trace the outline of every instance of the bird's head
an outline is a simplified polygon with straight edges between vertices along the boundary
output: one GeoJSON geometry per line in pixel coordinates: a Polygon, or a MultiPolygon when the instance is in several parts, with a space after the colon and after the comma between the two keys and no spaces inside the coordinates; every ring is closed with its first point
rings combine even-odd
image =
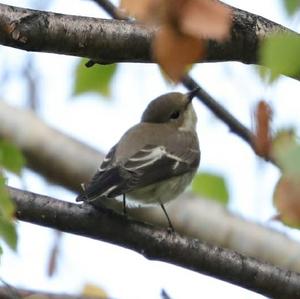
{"type": "Polygon", "coordinates": [[[143,114],[140,122],[153,123],[166,123],[176,127],[181,130],[190,130],[195,129],[196,124],[197,120],[196,114],[193,108],[192,104],[192,100],[198,90],[194,90],[186,94],[184,94],[177,92],[173,92],[162,95],[150,102],[143,114]]]}

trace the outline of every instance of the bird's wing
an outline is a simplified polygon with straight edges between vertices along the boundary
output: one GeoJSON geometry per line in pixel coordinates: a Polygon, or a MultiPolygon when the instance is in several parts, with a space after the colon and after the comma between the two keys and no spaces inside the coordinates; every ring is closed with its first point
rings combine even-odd
{"type": "Polygon", "coordinates": [[[103,160],[101,164],[96,173],[91,180],[87,185],[83,184],[82,185],[82,192],[76,199],[77,202],[82,201],[87,201],[90,197],[94,197],[95,195],[101,193],[98,190],[97,186],[99,182],[99,178],[106,172],[110,170],[113,166],[114,157],[116,149],[116,145],[110,149],[110,150],[103,160]]]}
{"type": "Polygon", "coordinates": [[[98,172],[87,187],[85,191],[85,196],[88,201],[104,196],[109,197],[114,197],[131,191],[163,180],[171,177],[180,175],[193,170],[197,168],[200,157],[198,149],[181,148],[175,153],[168,152],[164,146],[150,145],[146,145],[123,163],[103,170],[98,172]]]}

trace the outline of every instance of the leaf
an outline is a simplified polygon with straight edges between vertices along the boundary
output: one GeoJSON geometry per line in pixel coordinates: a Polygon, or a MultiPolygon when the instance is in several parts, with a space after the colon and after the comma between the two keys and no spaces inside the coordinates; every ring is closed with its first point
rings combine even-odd
{"type": "Polygon", "coordinates": [[[287,11],[289,15],[293,15],[298,10],[300,6],[300,0],[284,0],[284,4],[287,11]]]}
{"type": "Polygon", "coordinates": [[[73,94],[78,95],[89,92],[93,92],[108,97],[111,92],[110,88],[111,81],[115,73],[117,68],[116,64],[104,65],[95,65],[94,67],[86,68],[85,64],[87,60],[85,59],[81,59],[78,64],[76,70],[76,74],[74,87],[73,94]]]}
{"type": "Polygon", "coordinates": [[[130,15],[134,17],[143,22],[150,23],[160,23],[163,18],[164,18],[164,14],[167,8],[168,3],[166,1],[158,0],[121,0],[120,4],[120,8],[130,15]]]}
{"type": "Polygon", "coordinates": [[[213,174],[209,173],[200,173],[195,176],[195,177],[192,183],[192,188],[193,192],[203,197],[219,201],[225,205],[227,204],[229,200],[229,196],[228,191],[225,180],[224,178],[218,175],[213,174]]]}
{"type": "MultiPolygon", "coordinates": [[[[288,76],[294,76],[299,75],[300,71],[300,61],[299,57],[300,47],[300,39],[297,35],[293,34],[276,34],[278,35],[273,35],[265,39],[262,43],[260,49],[260,63],[266,67],[270,68],[271,72],[271,82],[275,80],[281,73],[288,76]]],[[[265,71],[261,72],[261,77],[265,76],[265,71]]]]}
{"type": "Polygon", "coordinates": [[[62,233],[61,231],[55,231],[55,239],[52,247],[50,251],[50,256],[48,262],[47,271],[48,277],[53,277],[55,273],[56,271],[57,273],[58,261],[61,247],[62,233]]]}
{"type": "Polygon", "coordinates": [[[15,206],[11,199],[10,198],[8,193],[5,187],[5,180],[3,176],[1,174],[0,176],[0,216],[8,220],[11,220],[14,214],[15,210],[15,206]]]}
{"type": "Polygon", "coordinates": [[[223,4],[216,1],[206,0],[189,0],[184,3],[185,4],[182,8],[182,12],[180,14],[180,22],[181,26],[180,28],[183,33],[188,34],[201,39],[206,38],[222,41],[229,37],[232,17],[231,16],[231,9],[223,4]]]}
{"type": "Polygon", "coordinates": [[[17,244],[17,234],[16,229],[14,223],[0,216],[0,235],[11,249],[16,250],[17,244]]]}
{"type": "Polygon", "coordinates": [[[276,218],[285,224],[292,227],[300,228],[300,176],[292,176],[284,174],[277,183],[273,196],[273,201],[276,208],[279,214],[276,218]]]}
{"type": "Polygon", "coordinates": [[[11,199],[10,198],[8,192],[5,187],[5,181],[4,177],[0,174],[0,235],[4,240],[11,248],[15,250],[16,249],[17,241],[17,236],[15,226],[12,220],[14,215],[15,210],[15,206],[11,199]]]}
{"type": "Polygon", "coordinates": [[[105,291],[101,288],[95,285],[91,284],[86,284],[83,289],[82,294],[83,295],[88,297],[92,297],[102,299],[108,298],[108,296],[105,291]]]}
{"type": "Polygon", "coordinates": [[[271,138],[271,129],[270,131],[272,115],[272,110],[268,103],[263,100],[261,100],[257,105],[255,113],[255,133],[253,136],[253,143],[257,154],[261,156],[262,157],[268,158],[270,154],[271,144],[272,139],[271,138]]]}
{"type": "Polygon", "coordinates": [[[0,140],[0,165],[1,165],[8,170],[17,174],[20,174],[22,168],[24,167],[25,163],[25,159],[23,155],[19,149],[13,144],[5,140],[0,140]]]}
{"type": "Polygon", "coordinates": [[[298,144],[294,131],[288,130],[286,131],[282,131],[277,134],[274,139],[272,145],[272,153],[271,151],[272,156],[279,166],[284,174],[290,176],[300,176],[300,144],[298,144]]]}
{"type": "Polygon", "coordinates": [[[179,33],[175,31],[172,27],[168,25],[163,25],[160,29],[155,35],[152,46],[153,48],[153,54],[155,59],[170,78],[172,80],[176,82],[180,81],[189,66],[197,60],[203,57],[205,50],[204,41],[185,35],[179,33]]]}

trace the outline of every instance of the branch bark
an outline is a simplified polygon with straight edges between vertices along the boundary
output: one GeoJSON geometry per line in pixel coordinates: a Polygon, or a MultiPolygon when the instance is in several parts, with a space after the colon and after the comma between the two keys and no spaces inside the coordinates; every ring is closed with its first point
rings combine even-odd
{"type": "MultiPolygon", "coordinates": [[[[67,15],[21,8],[0,4],[0,44],[29,51],[45,52],[86,57],[103,64],[118,62],[154,62],[151,56],[151,42],[154,31],[142,25],[120,20],[109,20],[67,15]]],[[[200,61],[207,62],[238,61],[249,64],[258,64],[258,50],[259,42],[271,33],[279,31],[291,31],[276,23],[254,14],[233,7],[233,23],[230,41],[223,43],[212,41],[208,42],[206,57],[200,61]]]]}
{"type": "Polygon", "coordinates": [[[16,215],[18,219],[70,233],[108,242],[128,248],[138,252],[147,258],[167,262],[204,274],[212,276],[273,298],[298,298],[300,294],[300,274],[291,271],[287,271],[242,255],[230,250],[215,246],[209,245],[198,240],[180,236],[176,233],[170,233],[165,229],[155,229],[150,225],[127,219],[111,210],[100,208],[96,210],[91,205],[78,205],[33,193],[9,188],[10,193],[17,206],[16,215]]]}
{"type": "Polygon", "coordinates": [[[103,155],[94,149],[83,144],[74,138],[69,137],[54,129],[48,126],[43,122],[31,111],[14,108],[1,101],[0,104],[0,137],[11,140],[20,147],[26,158],[27,166],[41,174],[50,181],[64,186],[75,191],[79,191],[80,187],[80,182],[87,181],[96,171],[99,161],[103,160],[103,155]],[[81,163],[73,162],[79,160],[85,165],[82,169],[81,163]],[[80,152],[83,156],[76,156],[80,152]]]}
{"type": "MultiPolygon", "coordinates": [[[[285,268],[300,271],[299,243],[288,238],[287,236],[254,223],[240,218],[228,212],[224,206],[210,200],[201,199],[186,192],[178,199],[170,203],[167,207],[170,216],[177,232],[221,246],[233,249],[246,255],[255,257],[285,268]]],[[[9,139],[18,145],[25,155],[29,167],[56,183],[76,192],[80,187],[80,182],[86,182],[95,171],[103,158],[102,154],[48,126],[29,111],[11,107],[2,101],[0,105],[0,137],[9,139]]],[[[166,223],[160,208],[140,208],[128,210],[129,215],[142,221],[165,227],[166,223]]],[[[122,205],[115,201],[109,201],[106,205],[122,212],[122,205]]]]}

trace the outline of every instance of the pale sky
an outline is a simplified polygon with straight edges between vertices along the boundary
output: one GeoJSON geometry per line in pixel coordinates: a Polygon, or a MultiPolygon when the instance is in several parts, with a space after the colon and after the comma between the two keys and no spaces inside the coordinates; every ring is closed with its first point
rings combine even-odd
{"type": "MultiPolygon", "coordinates": [[[[67,293],[78,293],[86,283],[93,283],[105,289],[111,297],[123,299],[160,298],[160,291],[163,287],[173,299],[190,298],[237,298],[256,299],[264,297],[221,281],[167,264],[147,260],[137,253],[105,243],[67,234],[63,238],[57,274],[54,278],[49,279],[46,275],[47,260],[54,236],[51,230],[26,223],[18,223],[19,241],[18,251],[15,255],[6,248],[0,267],[1,277],[13,286],[67,293]]],[[[35,58],[35,67],[41,75],[41,109],[40,114],[47,123],[105,152],[116,142],[126,129],[139,121],[142,112],[150,100],[163,93],[173,90],[185,90],[181,87],[173,87],[166,84],[160,76],[157,66],[141,64],[121,64],[112,85],[112,100],[106,100],[94,95],[81,96],[75,99],[71,97],[73,78],[73,73],[77,58],[51,54],[32,54],[35,58]]],[[[259,161],[247,144],[234,135],[201,104],[197,102],[198,130],[202,153],[200,170],[216,172],[225,176],[230,190],[230,210],[246,218],[274,227],[300,240],[299,232],[268,221],[275,213],[272,204],[272,191],[278,177],[278,172],[272,165],[259,161]]],[[[247,126],[251,128],[251,113],[258,100],[265,99],[273,105],[275,114],[274,121],[275,128],[296,124],[299,126],[299,108],[298,99],[300,84],[292,79],[283,78],[270,87],[260,81],[253,67],[238,63],[198,64],[190,74],[210,93],[220,101],[239,119],[247,126]]],[[[278,1],[272,0],[261,1],[257,0],[249,1],[234,0],[225,2],[263,16],[299,31],[299,22],[286,20],[278,1]]],[[[67,200],[74,201],[74,194],[59,187],[50,185],[41,178],[25,169],[23,183],[14,177],[10,177],[10,184],[21,188],[24,182],[28,190],[67,200]]],[[[51,1],[47,10],[63,13],[101,17],[106,15],[91,1],[83,0],[63,1],[51,1]]],[[[4,89],[0,90],[0,96],[13,105],[23,106],[25,88],[18,77],[13,77],[4,89]]],[[[5,65],[16,70],[25,63],[21,60],[28,54],[22,51],[0,47],[0,66],[5,65]]],[[[31,7],[34,1],[13,0],[1,0],[0,3],[31,7]]],[[[35,1],[42,8],[48,1],[35,1]]]]}

